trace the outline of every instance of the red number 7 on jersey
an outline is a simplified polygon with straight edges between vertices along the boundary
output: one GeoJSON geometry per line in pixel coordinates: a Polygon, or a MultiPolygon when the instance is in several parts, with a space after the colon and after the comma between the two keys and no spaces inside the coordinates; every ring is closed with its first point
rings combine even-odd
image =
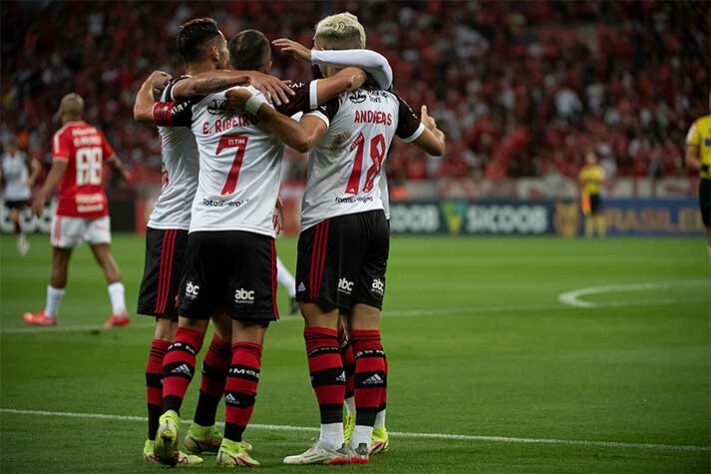
{"type": "Polygon", "coordinates": [[[223,149],[236,148],[236,152],[225,183],[222,190],[221,194],[224,195],[233,193],[236,189],[240,171],[243,161],[244,154],[247,146],[248,138],[247,136],[236,135],[222,136],[218,144],[215,154],[217,157],[223,149]]]}

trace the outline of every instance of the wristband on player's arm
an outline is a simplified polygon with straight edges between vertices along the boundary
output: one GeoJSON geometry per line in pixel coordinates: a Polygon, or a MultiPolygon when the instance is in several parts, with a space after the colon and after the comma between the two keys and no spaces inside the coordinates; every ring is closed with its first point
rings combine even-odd
{"type": "Polygon", "coordinates": [[[262,95],[253,94],[250,98],[245,105],[245,111],[250,114],[256,116],[262,104],[266,104],[267,102],[262,95]]]}

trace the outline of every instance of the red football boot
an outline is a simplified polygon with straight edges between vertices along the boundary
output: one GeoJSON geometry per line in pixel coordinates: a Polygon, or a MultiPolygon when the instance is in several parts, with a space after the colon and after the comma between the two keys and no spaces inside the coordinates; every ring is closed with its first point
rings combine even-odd
{"type": "Polygon", "coordinates": [[[123,314],[111,315],[104,324],[102,328],[107,329],[114,327],[122,327],[126,326],[130,324],[130,320],[128,314],[123,314]]]}
{"type": "Polygon", "coordinates": [[[41,310],[37,313],[25,313],[23,317],[24,320],[27,324],[41,326],[54,326],[58,323],[56,317],[50,316],[45,313],[44,310],[41,310]]]}

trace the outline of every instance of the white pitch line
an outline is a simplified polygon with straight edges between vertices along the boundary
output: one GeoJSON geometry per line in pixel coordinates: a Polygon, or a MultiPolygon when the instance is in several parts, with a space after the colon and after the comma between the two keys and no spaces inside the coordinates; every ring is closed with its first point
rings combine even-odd
{"type": "Polygon", "coordinates": [[[606,303],[594,303],[586,301],[580,299],[581,297],[604,293],[623,292],[629,292],[658,289],[664,289],[676,286],[706,286],[711,288],[711,282],[707,279],[699,280],[686,280],[624,284],[590,287],[578,289],[566,292],[559,295],[558,302],[579,308],[589,308],[604,307],[606,303]]]}
{"type": "MultiPolygon", "coordinates": [[[[423,308],[419,309],[385,310],[382,315],[385,319],[403,317],[438,316],[466,315],[508,312],[524,312],[548,310],[556,310],[589,309],[637,307],[694,304],[711,302],[711,297],[707,299],[676,299],[672,298],[640,301],[625,301],[598,303],[590,306],[576,306],[570,303],[566,304],[557,303],[549,304],[473,306],[467,307],[423,308]]],[[[119,328],[104,330],[101,326],[93,325],[73,325],[49,327],[0,328],[0,334],[18,334],[82,332],[96,330],[101,332],[114,331],[123,331],[134,328],[142,329],[154,327],[154,322],[133,324],[125,328],[119,328]]],[[[275,324],[294,322],[301,322],[303,318],[296,316],[283,318],[275,324]]],[[[581,303],[592,304],[586,302],[581,303]]]]}
{"type": "MultiPolygon", "coordinates": [[[[120,328],[104,329],[100,324],[88,325],[61,325],[61,324],[55,327],[36,327],[4,328],[0,329],[0,334],[16,334],[35,333],[76,332],[91,331],[95,330],[100,332],[121,331],[126,328],[120,328]]],[[[147,328],[156,326],[154,322],[146,323],[136,323],[132,322],[127,328],[147,328]]]]}
{"type": "MultiPolygon", "coordinates": [[[[711,447],[690,445],[674,445],[664,444],[609,441],[532,438],[497,436],[449,434],[445,433],[423,433],[388,431],[390,435],[397,437],[418,439],[435,439],[465,441],[496,442],[508,443],[561,445],[612,448],[627,448],[661,450],[705,452],[711,452],[711,447]]],[[[91,419],[102,419],[124,421],[135,421],[146,422],[148,418],[136,416],[83,413],[26,410],[7,408],[0,408],[0,413],[36,416],[46,416],[91,419]]],[[[317,432],[319,428],[284,425],[262,424],[250,424],[249,428],[279,431],[317,432]]],[[[184,424],[190,421],[183,421],[184,424]]]]}

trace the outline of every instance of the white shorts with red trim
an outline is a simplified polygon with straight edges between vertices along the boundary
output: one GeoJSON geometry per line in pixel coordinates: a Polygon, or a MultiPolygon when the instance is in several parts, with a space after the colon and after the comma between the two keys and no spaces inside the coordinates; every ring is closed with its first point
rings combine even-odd
{"type": "Polygon", "coordinates": [[[111,243],[110,222],[109,216],[92,219],[88,219],[72,217],[54,215],[51,228],[51,243],[53,247],[62,248],[73,248],[79,245],[85,240],[91,245],[111,243]]]}

